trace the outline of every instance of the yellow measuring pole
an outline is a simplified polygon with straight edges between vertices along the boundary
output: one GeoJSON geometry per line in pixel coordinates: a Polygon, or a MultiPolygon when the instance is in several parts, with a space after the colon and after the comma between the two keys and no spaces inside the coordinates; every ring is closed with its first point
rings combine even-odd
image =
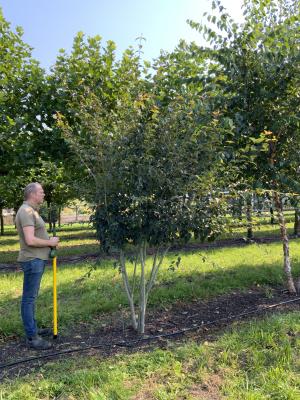
{"type": "Polygon", "coordinates": [[[57,258],[56,256],[52,259],[53,273],[53,338],[57,338],[58,332],[57,313],[57,258]]]}

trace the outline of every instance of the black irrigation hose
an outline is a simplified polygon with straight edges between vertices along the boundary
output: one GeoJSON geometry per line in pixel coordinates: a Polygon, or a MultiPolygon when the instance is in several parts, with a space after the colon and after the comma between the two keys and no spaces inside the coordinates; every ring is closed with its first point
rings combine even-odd
{"type": "Polygon", "coordinates": [[[141,338],[140,339],[126,342],[117,342],[109,344],[102,343],[102,344],[93,345],[71,349],[64,350],[48,354],[41,355],[18,360],[14,361],[8,363],[0,364],[0,370],[33,361],[45,359],[62,355],[67,354],[101,348],[108,348],[110,349],[117,346],[122,347],[133,347],[143,342],[155,340],[167,337],[170,337],[179,335],[205,327],[238,318],[257,313],[283,305],[295,302],[300,301],[300,297],[289,300],[266,306],[264,308],[247,311],[242,313],[226,317],[221,318],[194,326],[186,328],[170,333],[161,334],[153,336],[141,338]]]}

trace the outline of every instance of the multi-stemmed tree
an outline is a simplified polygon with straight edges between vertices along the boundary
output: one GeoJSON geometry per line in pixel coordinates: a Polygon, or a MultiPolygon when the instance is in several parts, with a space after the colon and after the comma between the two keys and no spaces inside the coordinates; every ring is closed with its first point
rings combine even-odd
{"type": "MultiPolygon", "coordinates": [[[[163,77],[157,76],[154,82],[145,78],[146,73],[140,65],[140,60],[134,52],[127,50],[119,62],[114,60],[110,65],[110,79],[111,91],[107,94],[105,84],[103,91],[87,83],[81,96],[76,97],[76,114],[71,124],[68,116],[58,115],[59,125],[82,166],[91,177],[83,187],[95,205],[94,222],[102,249],[106,251],[113,249],[119,251],[119,265],[130,306],[133,327],[144,334],[147,300],[165,256],[172,243],[190,238],[193,231],[203,238],[214,235],[218,230],[222,221],[218,220],[221,201],[211,195],[209,181],[210,167],[217,155],[216,148],[221,135],[214,128],[214,117],[207,118],[200,110],[203,106],[194,96],[194,92],[186,90],[184,94],[172,91],[163,77]],[[149,245],[153,248],[154,254],[149,271],[147,269],[146,256],[149,245]],[[128,252],[134,263],[133,278],[129,277],[127,260],[128,252]]],[[[162,64],[164,69],[166,60],[160,60],[162,64]]],[[[161,72],[160,66],[156,65],[157,71],[161,72]]]]}

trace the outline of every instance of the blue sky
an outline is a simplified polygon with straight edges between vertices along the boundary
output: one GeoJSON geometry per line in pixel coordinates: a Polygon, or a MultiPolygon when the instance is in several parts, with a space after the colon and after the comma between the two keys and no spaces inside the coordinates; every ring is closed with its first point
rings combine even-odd
{"type": "MultiPolygon", "coordinates": [[[[17,24],[24,28],[24,40],[34,48],[33,55],[41,63],[42,67],[49,68],[55,61],[59,49],[63,48],[69,51],[72,46],[73,38],[78,31],[82,31],[89,36],[99,34],[104,41],[111,40],[115,41],[119,52],[123,51],[130,45],[136,45],[135,39],[142,34],[146,39],[144,46],[144,58],[150,60],[159,55],[160,49],[171,51],[182,37],[188,41],[194,40],[201,43],[201,36],[186,24],[186,19],[192,19],[196,21],[201,21],[203,12],[211,9],[210,0],[0,0],[0,5],[7,20],[11,22],[13,29],[17,24]]],[[[242,19],[241,0],[224,0],[222,2],[234,18],[238,21],[242,19]]]]}

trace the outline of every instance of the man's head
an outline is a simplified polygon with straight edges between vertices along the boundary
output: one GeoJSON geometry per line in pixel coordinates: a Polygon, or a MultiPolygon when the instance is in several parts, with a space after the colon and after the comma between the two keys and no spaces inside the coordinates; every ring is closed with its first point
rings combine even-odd
{"type": "Polygon", "coordinates": [[[38,205],[42,204],[44,199],[45,195],[44,191],[41,185],[37,182],[33,183],[31,183],[26,186],[24,190],[24,199],[34,205],[38,205]]]}

